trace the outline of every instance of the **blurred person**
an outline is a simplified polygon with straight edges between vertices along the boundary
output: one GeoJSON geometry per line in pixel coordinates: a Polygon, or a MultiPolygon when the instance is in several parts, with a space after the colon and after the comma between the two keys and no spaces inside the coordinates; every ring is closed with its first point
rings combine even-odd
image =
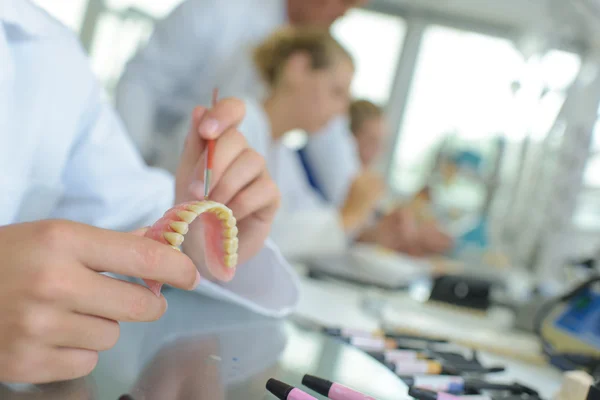
{"type": "MultiPolygon", "coordinates": [[[[441,231],[436,221],[432,218],[427,219],[421,218],[422,201],[431,201],[429,197],[422,199],[425,194],[420,193],[411,204],[401,205],[387,215],[381,215],[357,237],[358,241],[367,242],[375,242],[386,247],[414,256],[428,256],[441,254],[449,250],[452,245],[452,238],[441,231]]],[[[385,119],[383,108],[363,98],[352,102],[349,107],[350,129],[356,141],[360,160],[363,168],[370,168],[382,153],[388,138],[389,132],[385,119]]]]}
{"type": "Polygon", "coordinates": [[[139,284],[135,278],[151,280],[246,305],[249,309],[277,316],[285,315],[297,302],[296,276],[267,237],[281,197],[260,156],[250,148],[236,127],[244,116],[244,104],[236,99],[223,99],[210,110],[196,106],[176,177],[146,166],[127,136],[114,110],[107,104],[89,66],[87,57],[72,33],[27,0],[4,0],[0,9],[0,125],[4,134],[0,137],[0,255],[0,382],[37,383],[72,379],[86,375],[96,366],[99,352],[113,347],[119,337],[119,321],[156,321],[168,308],[164,296],[139,284]],[[144,228],[156,221],[174,204],[202,198],[203,148],[207,138],[216,140],[216,150],[211,198],[230,207],[237,219],[240,258],[235,277],[219,280],[204,260],[203,219],[190,225],[182,252],[143,236],[144,228]]]}
{"type": "MultiPolygon", "coordinates": [[[[351,8],[365,5],[369,0],[233,0],[223,1],[201,0],[185,0],[164,19],[156,23],[155,29],[149,40],[128,63],[116,90],[116,106],[128,131],[147,162],[174,172],[183,143],[186,130],[178,127],[196,104],[210,104],[212,88],[218,87],[223,96],[246,96],[259,99],[267,91],[252,61],[252,50],[278,28],[288,25],[296,26],[313,25],[327,29],[351,8]]],[[[312,137],[302,153],[314,181],[326,199],[340,205],[352,180],[357,174],[360,168],[355,146],[344,117],[339,117],[322,126],[323,134],[312,137]]]]}
{"type": "Polygon", "coordinates": [[[350,129],[355,139],[360,161],[363,168],[372,166],[377,159],[381,155],[387,140],[389,131],[386,125],[383,110],[377,105],[367,100],[361,99],[352,102],[349,109],[350,129]]]}
{"type": "Polygon", "coordinates": [[[365,172],[355,179],[342,206],[338,208],[320,197],[309,184],[297,153],[283,144],[282,139],[287,132],[297,129],[301,129],[314,136],[335,117],[343,114],[348,108],[350,87],[354,73],[354,65],[350,55],[330,34],[327,29],[302,27],[298,28],[287,27],[277,31],[255,49],[254,61],[264,80],[270,89],[264,101],[248,99],[246,103],[246,116],[239,128],[253,147],[266,158],[269,170],[282,194],[282,206],[276,217],[271,236],[285,255],[293,258],[320,254],[339,253],[345,250],[350,236],[360,228],[383,193],[383,184],[372,172],[365,172]]]}
{"type": "Polygon", "coordinates": [[[322,199],[310,185],[297,153],[282,142],[286,133],[298,129],[304,130],[310,135],[317,135],[328,122],[347,111],[349,104],[349,92],[354,73],[354,66],[351,56],[325,29],[313,28],[293,28],[289,27],[275,32],[255,50],[254,61],[270,90],[264,101],[246,100],[247,114],[240,128],[252,147],[265,156],[269,170],[282,194],[282,206],[275,219],[271,236],[285,255],[291,258],[302,258],[328,254],[342,254],[355,238],[365,242],[376,243],[395,249],[414,247],[413,242],[420,240],[420,231],[403,210],[390,214],[369,229],[363,230],[385,190],[385,184],[379,175],[366,168],[354,179],[342,205],[338,207],[322,199]]]}

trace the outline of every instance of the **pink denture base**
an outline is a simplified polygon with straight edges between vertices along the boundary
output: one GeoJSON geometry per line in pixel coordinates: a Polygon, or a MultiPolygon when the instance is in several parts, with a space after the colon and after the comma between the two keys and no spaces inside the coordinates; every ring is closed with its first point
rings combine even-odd
{"type": "MultiPolygon", "coordinates": [[[[223,246],[223,228],[221,222],[215,214],[206,212],[200,215],[196,219],[201,219],[203,232],[205,261],[208,269],[215,278],[222,281],[228,281],[232,279],[235,273],[235,268],[227,267],[224,262],[225,252],[223,246]]],[[[176,213],[182,211],[186,211],[188,206],[197,202],[192,201],[180,204],[170,209],[157,221],[148,229],[144,236],[164,244],[171,245],[164,237],[165,232],[175,232],[170,226],[171,222],[183,221],[176,213]]],[[[159,297],[162,287],[162,283],[151,280],[143,279],[150,290],[159,297]]],[[[196,223],[195,219],[190,226],[196,223]]]]}

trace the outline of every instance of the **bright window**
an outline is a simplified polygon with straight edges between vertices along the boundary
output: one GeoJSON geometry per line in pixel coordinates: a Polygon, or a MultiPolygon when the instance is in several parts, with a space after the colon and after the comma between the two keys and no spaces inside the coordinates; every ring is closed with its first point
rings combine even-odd
{"type": "Polygon", "coordinates": [[[356,66],[356,72],[352,88],[352,95],[358,98],[366,98],[380,104],[386,103],[390,95],[397,65],[401,52],[406,29],[404,21],[398,17],[360,9],[355,9],[335,23],[332,29],[333,34],[348,50],[353,56],[356,66]]]}
{"type": "Polygon", "coordinates": [[[481,152],[484,157],[490,155],[491,143],[497,135],[503,135],[509,142],[518,142],[530,133],[535,140],[542,140],[555,120],[564,99],[564,91],[573,81],[580,67],[580,58],[570,53],[552,51],[542,57],[534,56],[526,60],[508,39],[438,26],[432,26],[425,31],[407,104],[406,114],[398,132],[399,138],[393,157],[390,183],[395,190],[401,193],[412,193],[422,185],[438,146],[450,133],[467,144],[471,142],[471,148],[481,152]]]}

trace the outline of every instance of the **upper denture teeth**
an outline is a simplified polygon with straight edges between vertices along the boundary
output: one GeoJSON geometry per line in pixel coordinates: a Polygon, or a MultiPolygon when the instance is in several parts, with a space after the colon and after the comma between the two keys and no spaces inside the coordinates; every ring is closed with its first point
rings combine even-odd
{"type": "Polygon", "coordinates": [[[223,245],[225,252],[229,254],[236,254],[239,246],[239,242],[237,238],[233,238],[231,239],[227,239],[223,241],[223,245]]]}
{"type": "Polygon", "coordinates": [[[238,259],[238,255],[236,254],[229,254],[231,255],[226,255],[224,258],[225,265],[228,267],[232,268],[236,266],[237,264],[238,259]]]}
{"type": "Polygon", "coordinates": [[[236,221],[235,217],[232,216],[227,219],[228,220],[223,221],[225,227],[230,228],[234,227],[236,225],[236,221]]]}
{"type": "Polygon", "coordinates": [[[197,216],[198,215],[193,212],[187,211],[178,211],[176,215],[188,224],[194,221],[194,220],[197,216]]]}
{"type": "Polygon", "coordinates": [[[203,203],[197,203],[188,206],[187,209],[197,214],[201,214],[205,212],[208,208],[208,205],[207,205],[203,203]]]}
{"type": "Polygon", "coordinates": [[[172,245],[174,246],[178,246],[182,244],[184,240],[184,236],[178,233],[172,232],[165,232],[163,235],[166,240],[172,245]]]}
{"type": "Polygon", "coordinates": [[[230,238],[237,237],[238,231],[237,225],[232,227],[229,227],[225,229],[224,229],[223,233],[226,238],[230,238]]]}
{"type": "Polygon", "coordinates": [[[170,222],[170,227],[176,232],[180,234],[184,235],[188,232],[189,228],[189,227],[188,223],[181,221],[176,221],[171,223],[170,222]]]}

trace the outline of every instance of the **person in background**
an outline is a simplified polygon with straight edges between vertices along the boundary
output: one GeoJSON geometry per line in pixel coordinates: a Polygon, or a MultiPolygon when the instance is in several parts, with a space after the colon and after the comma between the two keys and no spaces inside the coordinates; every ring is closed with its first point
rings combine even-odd
{"type": "MultiPolygon", "coordinates": [[[[253,49],[277,29],[286,25],[299,26],[311,25],[327,29],[350,9],[366,4],[367,0],[236,0],[221,1],[207,0],[185,0],[165,18],[157,23],[149,40],[128,63],[116,89],[115,97],[116,107],[135,144],[149,164],[175,171],[185,135],[186,118],[196,104],[210,104],[213,87],[217,87],[223,96],[261,98],[267,90],[252,60],[253,49]]],[[[323,197],[337,205],[341,204],[352,181],[360,169],[355,146],[344,117],[338,117],[322,128],[323,134],[312,137],[302,154],[323,197]]]]}
{"type": "Polygon", "coordinates": [[[0,382],[35,383],[74,379],[88,374],[96,366],[99,352],[113,347],[119,338],[119,321],[154,321],[162,316],[168,306],[164,297],[128,278],[148,279],[247,305],[253,310],[276,316],[286,315],[297,302],[297,286],[294,273],[267,237],[281,198],[261,156],[249,146],[236,127],[244,116],[244,104],[236,99],[223,99],[211,110],[196,106],[176,177],[146,166],[130,141],[112,107],[107,104],[89,66],[88,59],[73,34],[28,0],[4,0],[0,9],[0,128],[0,255],[0,382]],[[219,282],[205,266],[201,220],[189,226],[182,253],[143,236],[144,227],[156,222],[174,204],[202,198],[203,151],[207,138],[216,142],[211,199],[226,204],[236,216],[240,242],[237,275],[229,282],[219,282]]]}
{"type": "MultiPolygon", "coordinates": [[[[295,151],[285,146],[283,139],[287,132],[298,129],[304,130],[310,135],[318,135],[323,127],[330,121],[348,110],[350,96],[349,92],[354,73],[354,65],[351,56],[331,35],[326,29],[302,27],[289,27],[277,31],[255,49],[254,58],[257,67],[270,90],[264,101],[249,98],[246,102],[246,116],[239,128],[246,137],[250,145],[266,158],[269,171],[282,192],[282,206],[275,219],[271,236],[286,256],[294,259],[344,253],[356,236],[361,236],[364,225],[368,220],[386,188],[383,181],[378,175],[366,169],[354,180],[342,205],[338,207],[322,199],[309,184],[306,174],[295,151]]],[[[407,226],[388,222],[386,226],[389,235],[402,239],[411,233],[402,231],[407,226]]],[[[382,237],[373,235],[373,243],[382,237]]]]}
{"type": "MultiPolygon", "coordinates": [[[[418,214],[418,210],[409,205],[401,205],[387,215],[380,218],[378,223],[372,223],[371,228],[366,228],[357,239],[364,242],[376,242],[386,247],[414,256],[431,256],[446,253],[452,246],[452,238],[440,230],[434,220],[422,221],[418,214]],[[405,233],[405,237],[399,237],[392,235],[395,230],[405,233]],[[394,228],[395,224],[404,228],[394,228]]],[[[370,168],[382,153],[387,141],[389,131],[387,127],[383,110],[377,105],[365,99],[360,99],[352,102],[350,106],[350,128],[356,141],[361,164],[363,168],[370,168]]]]}
{"type": "Polygon", "coordinates": [[[349,108],[350,129],[356,142],[359,158],[363,168],[371,167],[382,153],[388,137],[388,131],[383,111],[379,106],[367,100],[361,99],[352,102],[349,108]]]}

